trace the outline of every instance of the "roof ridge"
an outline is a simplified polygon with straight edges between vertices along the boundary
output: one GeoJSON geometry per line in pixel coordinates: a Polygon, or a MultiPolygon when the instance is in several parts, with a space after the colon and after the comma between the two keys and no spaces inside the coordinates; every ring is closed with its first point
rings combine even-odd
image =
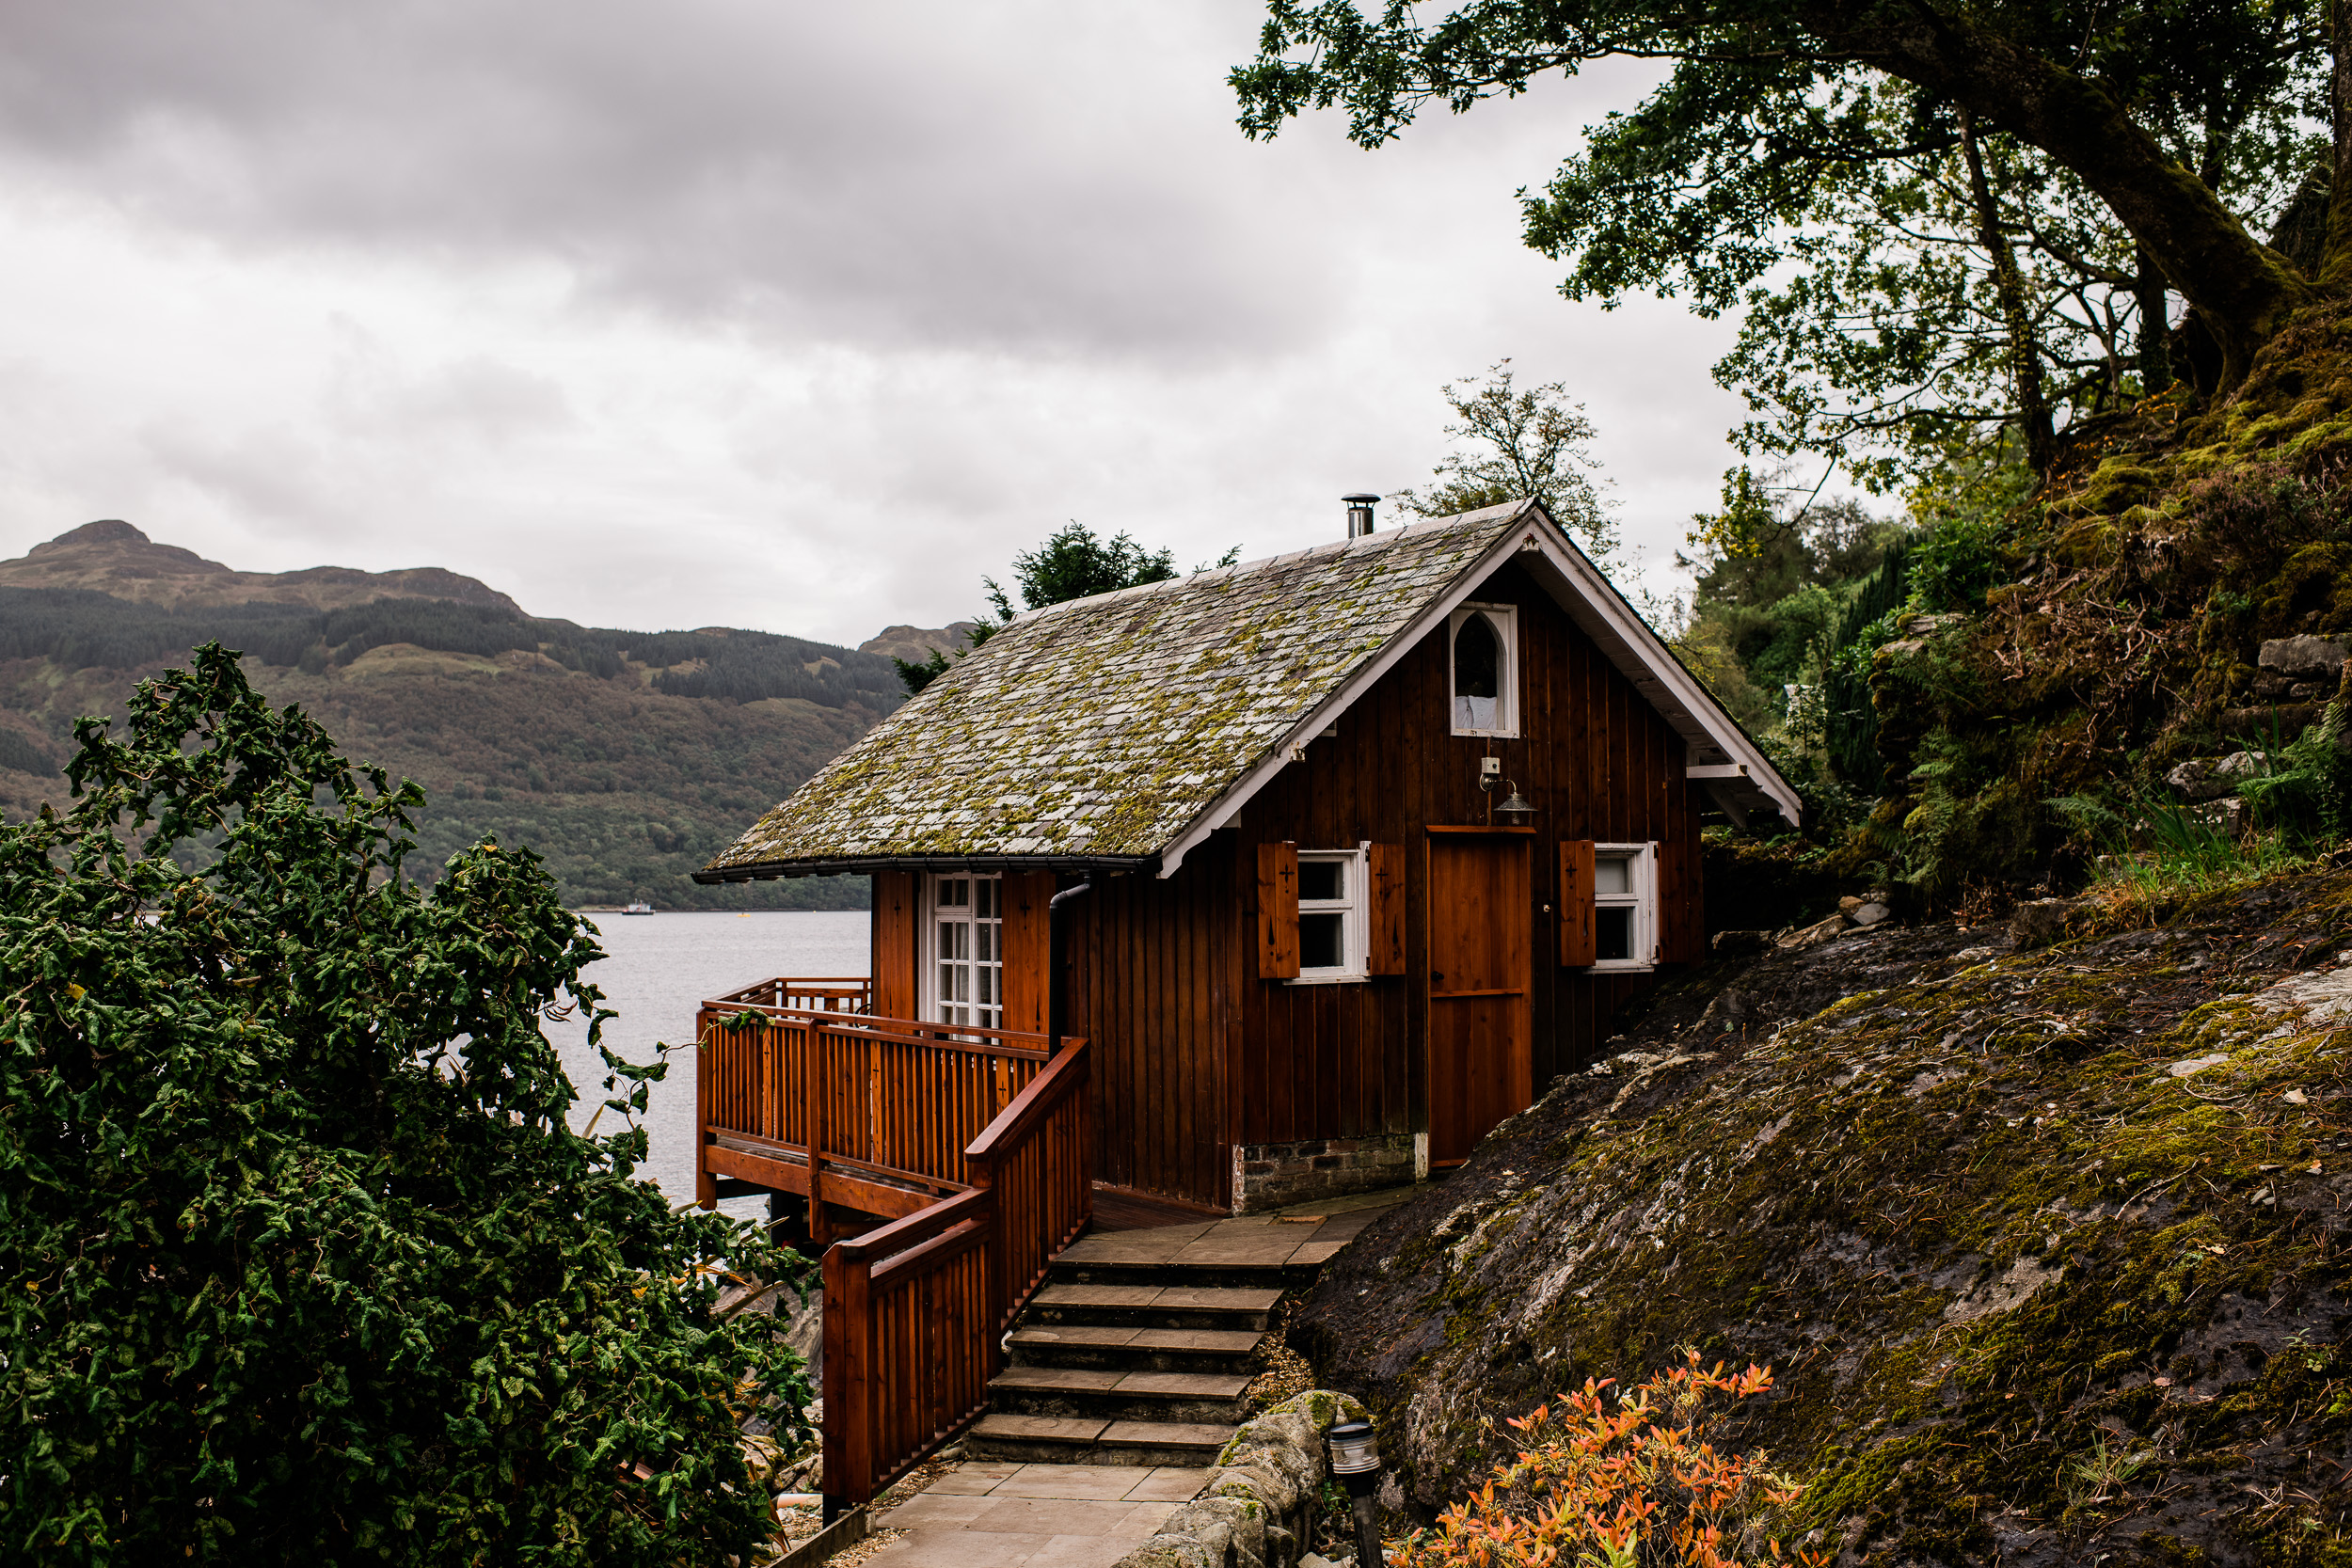
{"type": "Polygon", "coordinates": [[[1213,567],[1020,611],[1006,624],[1007,627],[1080,607],[1101,605],[1121,598],[1172,591],[1219,578],[1240,578],[1293,562],[1334,554],[1391,548],[1408,537],[1419,539],[1437,531],[1490,520],[1500,513],[1518,511],[1533,503],[1527,498],[1463,513],[1397,524],[1395,528],[1355,538],[1343,538],[1223,567],[1213,567]]]}

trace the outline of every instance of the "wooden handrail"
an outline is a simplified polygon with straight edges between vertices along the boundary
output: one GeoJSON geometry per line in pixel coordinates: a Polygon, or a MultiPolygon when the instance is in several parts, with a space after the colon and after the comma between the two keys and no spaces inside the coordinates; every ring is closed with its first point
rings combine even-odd
{"type": "Polygon", "coordinates": [[[859,1237],[836,1242],[825,1253],[824,1471],[828,1511],[865,1502],[977,1418],[986,1408],[988,1382],[1001,1367],[1003,1331],[1041,1284],[1053,1255],[1083,1230],[1090,1207],[1087,1042],[1073,1038],[963,1149],[974,1186],[859,1237]]]}
{"type": "Polygon", "coordinates": [[[1066,1041],[1062,1052],[1001,1112],[965,1150],[967,1160],[993,1159],[1000,1148],[1024,1136],[1069,1093],[1072,1078],[1083,1083],[1088,1075],[1083,1040],[1066,1041]]]}
{"type": "Polygon", "coordinates": [[[966,1190],[855,1238],[846,1238],[832,1244],[827,1257],[837,1252],[846,1262],[870,1262],[889,1258],[935,1238],[956,1225],[986,1213],[993,1206],[993,1197],[982,1189],[966,1190]]]}

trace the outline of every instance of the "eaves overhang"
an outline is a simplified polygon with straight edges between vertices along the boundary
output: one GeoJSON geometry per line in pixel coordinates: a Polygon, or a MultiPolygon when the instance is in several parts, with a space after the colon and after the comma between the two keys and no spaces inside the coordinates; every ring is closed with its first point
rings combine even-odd
{"type": "Polygon", "coordinates": [[[946,872],[1099,871],[1116,875],[1154,873],[1159,867],[1158,856],[1008,855],[1004,854],[934,855],[872,855],[821,859],[771,861],[728,866],[723,870],[702,869],[690,874],[698,884],[718,885],[745,881],[899,870],[946,872]]]}

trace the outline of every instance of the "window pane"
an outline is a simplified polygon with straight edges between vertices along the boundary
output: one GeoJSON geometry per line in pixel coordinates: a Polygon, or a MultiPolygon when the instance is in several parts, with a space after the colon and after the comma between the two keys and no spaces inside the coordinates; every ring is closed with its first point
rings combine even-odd
{"type": "Polygon", "coordinates": [[[1633,911],[1626,905],[1597,909],[1597,958],[1603,961],[1631,958],[1631,930],[1633,911]]]}
{"type": "Polygon", "coordinates": [[[1301,914],[1299,926],[1300,939],[1300,963],[1302,970],[1337,969],[1345,966],[1344,915],[1336,912],[1301,914]]]}
{"type": "Polygon", "coordinates": [[[976,918],[993,919],[998,917],[1000,883],[993,879],[981,879],[977,881],[974,891],[976,918]]]}
{"type": "Polygon", "coordinates": [[[1601,895],[1629,893],[1629,858],[1622,856],[1597,858],[1595,865],[1595,891],[1601,895]]]}
{"type": "Polygon", "coordinates": [[[1303,901],[1331,901],[1346,898],[1344,863],[1336,861],[1312,861],[1301,860],[1298,871],[1298,896],[1303,901]]]}
{"type": "Polygon", "coordinates": [[[977,929],[977,957],[980,962],[993,963],[997,961],[997,942],[1001,927],[992,924],[978,926],[977,929]]]}
{"type": "Polygon", "coordinates": [[[1455,636],[1454,646],[1454,690],[1456,697],[1484,698],[1490,703],[1499,695],[1500,643],[1489,619],[1475,612],[1467,618],[1455,636]]]}
{"type": "Polygon", "coordinates": [[[941,909],[968,907],[970,900],[970,882],[963,879],[947,879],[939,882],[938,902],[941,909]]]}

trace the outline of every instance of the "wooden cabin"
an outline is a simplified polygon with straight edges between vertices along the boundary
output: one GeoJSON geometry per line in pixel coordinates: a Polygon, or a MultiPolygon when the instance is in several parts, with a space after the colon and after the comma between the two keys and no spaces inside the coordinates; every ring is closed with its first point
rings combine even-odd
{"type": "MultiPolygon", "coordinates": [[[[792,982],[768,982],[779,1006],[842,1006],[924,1037],[1025,1043],[1008,1059],[1044,1058],[1057,1031],[1087,1039],[1092,1181],[1206,1210],[1244,1212],[1398,1182],[1466,1157],[1480,1135],[1598,1053],[1613,1011],[1667,968],[1699,958],[1706,942],[1698,846],[1702,812],[1799,814],[1797,797],[1756,746],[1536,502],[1375,531],[1364,501],[1342,542],[1023,614],[840,755],[696,876],[705,882],[848,872],[873,877],[871,979],[866,986],[792,1004],[792,982]]],[[[753,1167],[707,1153],[706,1181],[753,1167]]]]}

